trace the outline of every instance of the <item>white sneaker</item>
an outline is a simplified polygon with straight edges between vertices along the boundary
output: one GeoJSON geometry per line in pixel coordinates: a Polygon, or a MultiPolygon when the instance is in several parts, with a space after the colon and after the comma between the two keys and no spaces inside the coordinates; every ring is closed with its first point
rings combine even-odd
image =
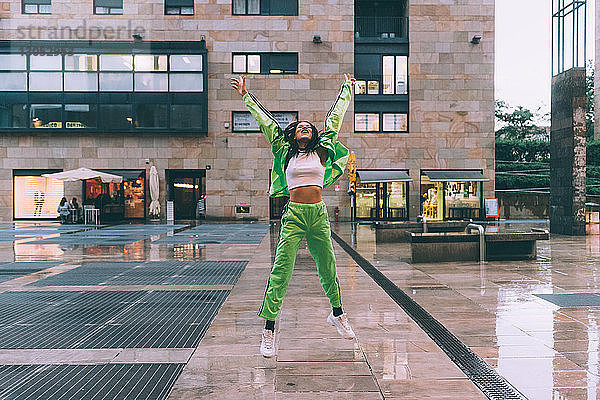
{"type": "Polygon", "coordinates": [[[336,327],[338,332],[343,338],[348,339],[354,339],[355,335],[349,323],[346,313],[343,314],[337,317],[333,317],[333,312],[331,312],[327,318],[327,321],[332,325],[336,327]]]}
{"type": "Polygon", "coordinates": [[[262,339],[260,349],[262,355],[267,358],[273,357],[275,355],[274,340],[274,332],[267,329],[263,329],[262,334],[262,339]]]}

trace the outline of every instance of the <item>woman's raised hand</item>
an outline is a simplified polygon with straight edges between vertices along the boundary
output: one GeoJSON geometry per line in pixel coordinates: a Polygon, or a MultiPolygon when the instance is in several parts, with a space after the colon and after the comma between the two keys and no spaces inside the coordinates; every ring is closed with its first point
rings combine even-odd
{"type": "Polygon", "coordinates": [[[351,74],[347,73],[345,73],[344,76],[346,81],[349,80],[353,83],[351,84],[355,84],[356,80],[351,74]]]}
{"type": "Polygon", "coordinates": [[[231,86],[242,96],[243,96],[248,93],[246,87],[246,77],[241,75],[236,78],[231,78],[231,86]]]}

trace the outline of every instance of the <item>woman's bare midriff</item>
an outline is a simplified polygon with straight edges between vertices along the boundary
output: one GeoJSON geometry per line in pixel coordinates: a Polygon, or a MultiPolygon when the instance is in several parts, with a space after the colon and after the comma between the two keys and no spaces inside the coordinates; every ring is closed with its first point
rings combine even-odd
{"type": "Polygon", "coordinates": [[[290,201],[293,202],[305,204],[312,204],[319,203],[322,199],[322,188],[313,184],[312,186],[303,186],[295,188],[290,190],[290,201]]]}

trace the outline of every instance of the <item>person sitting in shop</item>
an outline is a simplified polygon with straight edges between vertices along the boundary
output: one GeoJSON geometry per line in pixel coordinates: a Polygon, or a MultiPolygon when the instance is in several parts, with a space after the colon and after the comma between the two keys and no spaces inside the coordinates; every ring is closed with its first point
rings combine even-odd
{"type": "Polygon", "coordinates": [[[72,210],[74,214],[73,222],[76,223],[80,222],[81,216],[81,207],[78,202],[76,197],[73,197],[71,204],[72,210]]]}
{"type": "Polygon", "coordinates": [[[58,205],[57,211],[59,214],[59,216],[61,224],[69,223],[68,222],[68,218],[72,211],[70,203],[67,201],[66,197],[63,197],[60,202],[59,207],[58,205]]]}

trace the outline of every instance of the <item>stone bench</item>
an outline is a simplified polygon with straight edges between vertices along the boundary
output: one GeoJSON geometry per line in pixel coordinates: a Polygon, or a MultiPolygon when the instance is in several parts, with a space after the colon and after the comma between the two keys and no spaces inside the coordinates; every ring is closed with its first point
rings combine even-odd
{"type": "MultiPolygon", "coordinates": [[[[411,255],[413,263],[428,262],[467,261],[479,261],[480,243],[479,233],[461,233],[457,232],[441,233],[419,233],[411,232],[406,235],[411,245],[411,255]]],[[[521,260],[534,259],[536,255],[536,240],[549,240],[549,232],[542,230],[533,230],[529,232],[486,233],[484,237],[485,243],[485,257],[487,261],[498,260],[521,260]]]]}
{"type": "MultiPolygon", "coordinates": [[[[419,233],[423,233],[423,225],[421,222],[407,221],[402,222],[386,223],[374,223],[372,224],[375,230],[377,243],[385,243],[406,242],[410,240],[406,234],[412,232],[419,233]]],[[[427,221],[427,232],[464,232],[465,228],[471,222],[465,221],[427,221]]]]}

